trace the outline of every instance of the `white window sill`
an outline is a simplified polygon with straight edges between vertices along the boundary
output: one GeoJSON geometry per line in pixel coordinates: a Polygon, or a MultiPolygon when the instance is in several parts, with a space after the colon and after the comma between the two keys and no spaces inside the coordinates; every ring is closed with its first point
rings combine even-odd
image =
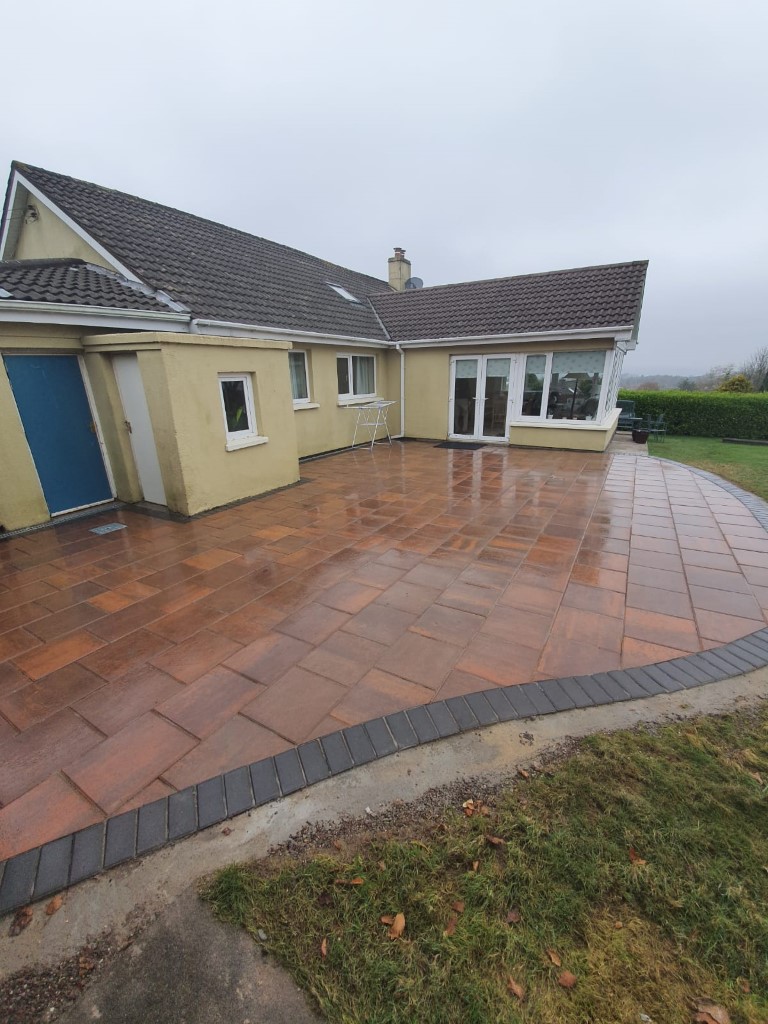
{"type": "Polygon", "coordinates": [[[319,403],[307,402],[294,402],[293,407],[294,411],[298,411],[308,409],[316,409],[320,408],[319,403]]]}
{"type": "Polygon", "coordinates": [[[585,420],[551,419],[546,419],[532,418],[524,420],[515,420],[510,423],[510,427],[537,427],[551,429],[606,430],[610,424],[605,421],[601,422],[585,420]]]}
{"type": "Polygon", "coordinates": [[[339,397],[338,402],[338,407],[346,407],[360,405],[382,400],[379,396],[373,395],[361,396],[350,398],[339,397]]]}
{"type": "Polygon", "coordinates": [[[264,444],[268,442],[269,438],[264,436],[252,436],[246,438],[235,440],[227,440],[225,447],[227,451],[233,451],[241,449],[264,444]]]}

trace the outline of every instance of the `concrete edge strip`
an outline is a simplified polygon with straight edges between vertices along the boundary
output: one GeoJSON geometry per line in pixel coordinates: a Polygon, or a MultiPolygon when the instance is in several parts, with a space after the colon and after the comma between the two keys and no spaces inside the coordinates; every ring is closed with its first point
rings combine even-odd
{"type": "MultiPolygon", "coordinates": [[[[400,711],[308,741],[277,755],[232,770],[145,805],[17,855],[0,864],[0,915],[47,897],[116,866],[172,844],[185,837],[351,769],[404,750],[486,726],[570,710],[651,697],[731,678],[768,666],[768,626],[746,636],[707,651],[636,668],[496,687],[400,711]]],[[[712,481],[742,501],[768,531],[768,503],[705,471],[683,466],[712,481]]]]}

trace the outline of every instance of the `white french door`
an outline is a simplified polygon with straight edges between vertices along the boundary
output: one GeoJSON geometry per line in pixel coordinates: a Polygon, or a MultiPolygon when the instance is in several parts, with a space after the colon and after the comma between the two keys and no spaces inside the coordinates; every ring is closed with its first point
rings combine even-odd
{"type": "Polygon", "coordinates": [[[510,382],[512,375],[513,355],[494,355],[460,356],[451,357],[451,387],[449,403],[449,436],[455,438],[468,438],[492,441],[507,438],[510,418],[510,382]]]}

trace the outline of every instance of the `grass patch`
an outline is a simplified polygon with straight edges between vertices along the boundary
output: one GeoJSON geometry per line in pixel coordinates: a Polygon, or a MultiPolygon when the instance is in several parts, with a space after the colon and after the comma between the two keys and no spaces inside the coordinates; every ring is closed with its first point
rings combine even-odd
{"type": "Polygon", "coordinates": [[[360,1024],[531,1022],[538,1024],[637,1024],[642,1012],[658,1024],[692,1021],[691,1000],[706,996],[727,1007],[734,1024],[766,1024],[768,1012],[768,711],[589,738],[549,773],[532,775],[488,798],[487,813],[466,817],[459,804],[425,820],[416,804],[408,828],[395,839],[376,834],[304,857],[277,856],[252,865],[227,867],[206,883],[204,894],[222,918],[268,936],[266,944],[331,1021],[360,1024]],[[392,940],[380,916],[405,914],[404,937],[392,940]],[[563,969],[576,975],[576,985],[568,991],[557,983],[563,969]],[[526,990],[521,1002],[506,987],[510,976],[526,990]],[[546,950],[554,950],[563,966],[554,965],[546,950]]]}
{"type": "Polygon", "coordinates": [[[649,454],[671,459],[712,472],[761,497],[768,500],[768,446],[757,446],[726,444],[717,439],[708,438],[668,436],[664,442],[649,440],[649,454]]]}

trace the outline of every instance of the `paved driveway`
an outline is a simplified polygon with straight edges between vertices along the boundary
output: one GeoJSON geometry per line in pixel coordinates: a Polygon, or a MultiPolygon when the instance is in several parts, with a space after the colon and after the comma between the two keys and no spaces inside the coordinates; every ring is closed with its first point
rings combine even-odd
{"type": "Polygon", "coordinates": [[[346,453],[305,464],[303,484],[187,523],[174,523],[129,511],[113,512],[0,542],[0,859],[310,738],[396,710],[491,686],[638,666],[713,647],[762,628],[768,619],[768,535],[740,501],[708,479],[651,458],[506,449],[455,451],[414,443],[346,453]],[[98,537],[91,528],[113,521],[128,528],[98,537]]]}

